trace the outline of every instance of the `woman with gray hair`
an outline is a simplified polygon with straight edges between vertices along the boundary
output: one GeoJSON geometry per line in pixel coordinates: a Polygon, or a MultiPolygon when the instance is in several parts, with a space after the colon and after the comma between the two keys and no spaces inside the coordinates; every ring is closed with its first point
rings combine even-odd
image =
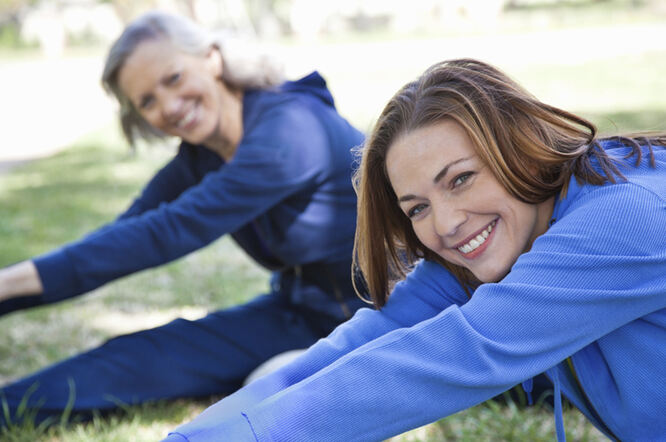
{"type": "Polygon", "coordinates": [[[331,331],[362,305],[351,285],[351,261],[357,202],[351,183],[351,148],[360,144],[364,137],[338,114],[324,80],[315,72],[297,81],[282,82],[279,72],[265,59],[237,60],[224,45],[184,18],[153,12],[139,18],[128,26],[110,50],[103,75],[103,85],[118,98],[123,132],[129,141],[168,135],[182,139],[177,155],[157,173],[130,207],[115,221],[76,242],[30,260],[0,270],[0,314],[54,302],[82,294],[125,275],[170,262],[207,245],[228,233],[258,263],[273,272],[269,293],[241,306],[216,312],[196,321],[179,319],[160,327],[114,338],[97,348],[66,360],[0,389],[8,409],[0,418],[0,428],[29,414],[39,423],[68,411],[85,418],[95,410],[109,410],[121,404],[134,404],[152,400],[232,393],[252,370],[276,354],[308,346],[331,331]]]}

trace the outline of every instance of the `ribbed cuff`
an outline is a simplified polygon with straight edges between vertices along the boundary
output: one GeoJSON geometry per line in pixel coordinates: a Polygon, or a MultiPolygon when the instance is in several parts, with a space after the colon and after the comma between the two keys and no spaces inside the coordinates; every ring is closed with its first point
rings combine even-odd
{"type": "Polygon", "coordinates": [[[169,434],[166,438],[161,441],[163,442],[189,442],[189,440],[184,436],[182,434],[173,432],[169,434]]]}
{"type": "Polygon", "coordinates": [[[44,303],[41,295],[34,295],[30,296],[22,296],[10,299],[0,302],[0,316],[19,310],[33,307],[38,306],[44,303]]]}
{"type": "MultiPolygon", "coordinates": [[[[170,434],[169,437],[175,437],[165,439],[166,442],[217,442],[223,440],[227,440],[237,442],[259,442],[248,419],[244,413],[239,412],[230,417],[227,417],[211,426],[197,428],[197,419],[178,428],[175,432],[170,434]]],[[[207,419],[202,422],[209,426],[211,420],[207,419]]]]}
{"type": "Polygon", "coordinates": [[[80,294],[82,291],[78,277],[74,268],[66,253],[66,248],[61,248],[32,259],[38,271],[44,290],[42,294],[42,301],[46,304],[56,302],[80,294]]]}

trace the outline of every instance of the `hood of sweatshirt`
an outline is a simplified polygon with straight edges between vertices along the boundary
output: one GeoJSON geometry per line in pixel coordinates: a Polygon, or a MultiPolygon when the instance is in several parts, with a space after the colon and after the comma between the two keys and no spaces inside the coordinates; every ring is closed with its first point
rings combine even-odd
{"type": "Polygon", "coordinates": [[[325,79],[316,71],[313,72],[298,80],[292,81],[288,81],[282,84],[279,89],[286,92],[292,92],[305,93],[319,98],[322,102],[331,107],[335,107],[334,99],[328,88],[325,79]]]}

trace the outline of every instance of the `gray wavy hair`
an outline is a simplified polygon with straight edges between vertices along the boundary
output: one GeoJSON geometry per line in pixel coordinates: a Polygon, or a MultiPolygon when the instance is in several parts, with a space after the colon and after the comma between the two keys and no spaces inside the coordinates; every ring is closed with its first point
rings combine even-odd
{"type": "Polygon", "coordinates": [[[120,106],[120,121],[123,133],[130,145],[134,145],[137,137],[150,140],[165,137],[163,133],[152,126],[140,115],[127,96],[122,91],[118,83],[118,75],[126,60],[141,43],[150,40],[166,39],[184,53],[205,56],[212,47],[219,49],[225,67],[223,71],[222,80],[230,87],[239,89],[254,88],[268,88],[284,81],[282,66],[273,58],[254,50],[250,50],[246,47],[233,49],[233,44],[224,44],[227,40],[220,34],[209,33],[200,26],[186,18],[157,11],[152,11],[139,17],[129,24],[111,47],[107,56],[101,80],[106,91],[116,97],[120,106]]]}

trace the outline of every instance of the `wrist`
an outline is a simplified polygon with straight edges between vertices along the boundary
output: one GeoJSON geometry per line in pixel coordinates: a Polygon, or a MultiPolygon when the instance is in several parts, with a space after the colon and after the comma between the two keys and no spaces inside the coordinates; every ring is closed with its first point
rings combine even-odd
{"type": "Polygon", "coordinates": [[[32,261],[24,261],[0,270],[0,301],[20,296],[38,295],[43,292],[42,283],[36,268],[32,261]]]}

